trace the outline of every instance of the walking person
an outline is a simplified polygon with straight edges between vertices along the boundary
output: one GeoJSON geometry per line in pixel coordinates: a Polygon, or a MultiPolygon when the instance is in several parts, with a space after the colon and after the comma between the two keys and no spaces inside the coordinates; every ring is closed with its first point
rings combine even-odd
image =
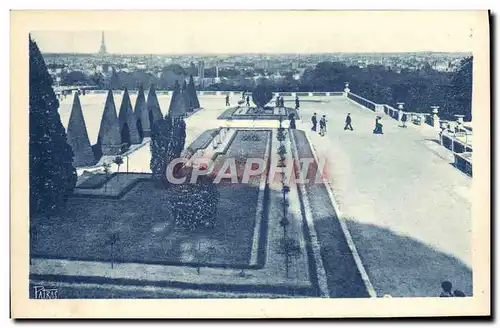
{"type": "Polygon", "coordinates": [[[352,120],[349,112],[346,117],[344,130],[348,130],[353,131],[353,128],[351,122],[352,124],[352,120]]]}
{"type": "Polygon", "coordinates": [[[246,106],[250,107],[250,101],[249,103],[250,99],[250,98],[247,94],[246,99],[246,106]]]}
{"type": "Polygon", "coordinates": [[[375,123],[375,127],[373,131],[373,134],[383,134],[383,129],[382,131],[383,126],[380,122],[381,118],[382,117],[378,116],[377,115],[375,123]]]}
{"type": "Polygon", "coordinates": [[[317,118],[316,113],[314,113],[311,119],[312,125],[312,131],[315,132],[317,131],[317,118]]]}
{"type": "Polygon", "coordinates": [[[408,127],[406,125],[407,119],[407,115],[406,113],[402,113],[401,120],[403,129],[404,128],[408,127]]]}
{"type": "Polygon", "coordinates": [[[324,114],[320,120],[320,135],[323,136],[326,134],[326,124],[327,122],[326,117],[324,114]]]}
{"type": "Polygon", "coordinates": [[[275,105],[276,108],[279,108],[281,103],[280,102],[280,96],[278,96],[280,95],[276,96],[275,105]]]}
{"type": "Polygon", "coordinates": [[[295,109],[298,110],[299,110],[300,105],[299,98],[300,97],[296,96],[295,101],[295,109]]]}
{"type": "Polygon", "coordinates": [[[226,95],[225,99],[226,101],[226,106],[230,106],[229,97],[229,95],[226,95]]]}
{"type": "Polygon", "coordinates": [[[292,129],[296,129],[295,116],[295,114],[294,113],[290,113],[288,118],[289,118],[290,123],[289,124],[289,128],[292,129]]]}

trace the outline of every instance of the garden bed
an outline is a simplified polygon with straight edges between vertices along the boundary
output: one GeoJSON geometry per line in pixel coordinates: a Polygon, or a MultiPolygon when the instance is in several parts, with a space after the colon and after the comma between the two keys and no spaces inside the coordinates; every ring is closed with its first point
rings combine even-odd
{"type": "Polygon", "coordinates": [[[77,182],[76,188],[81,189],[98,189],[104,186],[104,184],[110,180],[115,174],[116,173],[112,173],[108,175],[107,175],[103,173],[90,173],[84,172],[83,176],[84,175],[88,174],[90,176],[86,177],[81,177],[82,182],[78,183],[77,182]]]}
{"type": "Polygon", "coordinates": [[[203,132],[183,151],[184,155],[190,155],[194,154],[198,150],[207,148],[214,138],[219,132],[220,128],[216,129],[210,129],[203,132]]]}
{"type": "MultiPolygon", "coordinates": [[[[217,185],[220,196],[215,228],[202,228],[192,231],[175,226],[171,210],[171,194],[168,189],[160,188],[143,175],[137,176],[121,173],[119,180],[111,179],[133,187],[119,199],[107,199],[80,197],[69,198],[66,209],[59,215],[48,219],[40,217],[32,218],[31,256],[35,258],[52,258],[76,260],[178,265],[196,267],[200,263],[204,266],[235,268],[248,268],[253,240],[257,202],[259,193],[258,176],[251,179],[249,184],[226,184],[222,183],[217,185]],[[210,247],[215,249],[211,256],[198,256],[210,247]],[[131,177],[136,177],[133,183],[131,177]]],[[[226,153],[217,156],[216,165],[229,156],[233,156],[243,149],[247,151],[248,156],[265,157],[268,132],[260,131],[254,132],[263,137],[258,142],[245,140],[246,131],[238,132],[226,153]]]]}
{"type": "MultiPolygon", "coordinates": [[[[218,119],[223,120],[279,120],[281,115],[275,114],[267,110],[263,113],[247,114],[234,114],[238,109],[238,107],[228,109],[219,116],[218,119]]],[[[295,119],[298,120],[300,119],[299,113],[295,108],[286,107],[287,111],[287,119],[289,114],[293,113],[295,115],[295,119]]],[[[268,107],[273,109],[275,107],[268,107]]]]}

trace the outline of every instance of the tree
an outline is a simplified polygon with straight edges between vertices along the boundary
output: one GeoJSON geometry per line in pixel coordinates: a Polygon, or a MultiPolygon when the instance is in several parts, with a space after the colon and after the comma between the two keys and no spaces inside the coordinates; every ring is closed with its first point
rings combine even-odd
{"type": "Polygon", "coordinates": [[[451,95],[452,97],[451,102],[455,105],[454,108],[445,108],[444,114],[448,116],[455,114],[465,115],[465,120],[470,121],[472,118],[472,114],[471,110],[472,104],[472,57],[469,57],[462,60],[459,70],[452,76],[451,87],[452,90],[451,95]]]}
{"type": "Polygon", "coordinates": [[[183,118],[174,118],[172,125],[172,137],[171,137],[168,151],[167,155],[169,160],[170,161],[176,158],[180,157],[185,145],[186,131],[186,126],[185,122],[183,118]]]}
{"type": "Polygon", "coordinates": [[[153,179],[166,183],[166,169],[169,163],[174,159],[180,157],[185,144],[186,130],[186,124],[182,118],[176,118],[174,119],[169,116],[167,116],[160,121],[159,121],[153,126],[150,145],[151,155],[150,167],[153,174],[153,179]]]}
{"type": "Polygon", "coordinates": [[[200,273],[202,263],[210,262],[216,254],[217,249],[213,246],[209,246],[202,249],[200,240],[198,240],[196,248],[194,250],[194,257],[196,261],[196,265],[197,273],[199,276],[201,272],[200,273]]]}
{"type": "Polygon", "coordinates": [[[152,128],[151,135],[150,149],[151,153],[150,168],[152,172],[152,179],[159,181],[165,181],[166,177],[166,170],[168,163],[167,156],[170,140],[172,133],[172,120],[168,117],[162,118],[155,123],[152,128]]]}
{"type": "Polygon", "coordinates": [[[103,74],[99,72],[95,72],[90,78],[91,82],[96,85],[99,89],[105,89],[104,78],[103,74]]]}
{"type": "Polygon", "coordinates": [[[115,257],[114,246],[120,241],[120,237],[118,232],[117,231],[113,231],[107,234],[107,239],[105,243],[105,244],[110,246],[111,266],[112,270],[114,267],[115,257]]]}
{"type": "Polygon", "coordinates": [[[270,86],[264,82],[263,84],[261,81],[261,84],[257,85],[253,92],[252,93],[252,98],[253,102],[257,105],[258,108],[264,108],[271,100],[273,96],[272,90],[270,86]]]}
{"type": "Polygon", "coordinates": [[[190,65],[188,69],[188,72],[190,76],[197,76],[198,72],[196,65],[195,65],[191,60],[190,65]]]}
{"type": "Polygon", "coordinates": [[[280,239],[279,240],[279,245],[277,253],[285,256],[285,261],[286,277],[290,276],[289,275],[289,266],[290,258],[295,257],[295,258],[300,256],[302,252],[300,246],[300,245],[297,241],[297,240],[288,237],[284,237],[280,239]]]}
{"type": "Polygon", "coordinates": [[[116,71],[115,68],[112,68],[112,72],[110,80],[110,89],[113,90],[117,90],[122,88],[122,82],[120,79],[120,77],[116,71]]]}
{"type": "Polygon", "coordinates": [[[61,81],[61,85],[87,85],[91,81],[83,72],[79,71],[72,71],[62,77],[61,81]]]}
{"type": "Polygon", "coordinates": [[[58,112],[59,103],[52,87],[52,80],[47,70],[44,60],[36,43],[29,37],[29,80],[30,84],[29,89],[29,152],[30,164],[29,168],[30,184],[30,214],[43,213],[48,217],[63,207],[76,184],[77,178],[76,170],[73,166],[73,153],[71,148],[67,143],[65,130],[61,122],[58,112]]]}
{"type": "Polygon", "coordinates": [[[105,162],[102,166],[103,166],[104,173],[106,177],[106,183],[104,185],[104,190],[106,194],[107,188],[107,183],[109,179],[111,172],[110,167],[111,169],[111,165],[110,164],[105,162]]]}
{"type": "MultiPolygon", "coordinates": [[[[117,173],[118,172],[119,174],[120,167],[123,163],[123,158],[120,156],[116,156],[114,160],[114,162],[118,167],[117,173]]],[[[119,176],[118,174],[117,178],[117,180],[119,176]]]]}

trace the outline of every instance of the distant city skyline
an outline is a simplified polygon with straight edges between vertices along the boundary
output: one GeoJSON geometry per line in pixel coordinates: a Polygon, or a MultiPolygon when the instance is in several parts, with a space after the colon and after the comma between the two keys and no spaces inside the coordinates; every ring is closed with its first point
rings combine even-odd
{"type": "Polygon", "coordinates": [[[32,31],[31,34],[43,53],[74,53],[91,54],[98,53],[100,48],[102,32],[105,31],[106,51],[111,54],[226,54],[341,53],[359,53],[368,52],[391,53],[426,52],[468,53],[473,49],[474,33],[470,27],[475,16],[465,12],[437,12],[433,14],[425,13],[425,21],[420,16],[424,13],[414,12],[389,12],[382,16],[375,12],[271,12],[267,11],[247,12],[210,12],[202,15],[198,12],[151,12],[140,15],[130,15],[130,19],[119,20],[126,21],[125,27],[106,24],[101,24],[101,13],[89,16],[90,21],[95,21],[91,30],[56,30],[32,31]]]}
{"type": "Polygon", "coordinates": [[[298,55],[333,54],[399,54],[422,53],[443,53],[467,55],[472,53],[468,51],[441,51],[437,50],[389,51],[336,51],[314,52],[303,53],[297,52],[267,52],[257,51],[253,52],[249,51],[245,52],[185,52],[181,53],[177,52],[148,52],[137,48],[136,52],[112,51],[115,49],[125,49],[121,45],[117,47],[118,40],[125,38],[127,37],[120,35],[124,32],[110,31],[50,31],[36,31],[31,33],[31,36],[37,43],[43,53],[58,54],[80,54],[84,55],[91,54],[98,54],[102,52],[102,39],[104,34],[105,42],[105,52],[109,55],[192,55],[206,56],[237,55],[243,56],[246,55],[298,55]],[[109,46],[110,40],[113,45],[109,46]]]}

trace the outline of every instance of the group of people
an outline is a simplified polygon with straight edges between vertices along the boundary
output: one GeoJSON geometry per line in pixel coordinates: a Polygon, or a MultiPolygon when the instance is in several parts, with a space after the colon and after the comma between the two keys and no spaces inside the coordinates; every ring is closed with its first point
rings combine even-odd
{"type": "Polygon", "coordinates": [[[443,281],[441,284],[442,291],[440,295],[440,297],[463,297],[467,296],[462,292],[463,291],[457,290],[452,291],[453,287],[452,283],[449,281],[443,281]]]}
{"type": "MultiPolygon", "coordinates": [[[[375,122],[375,127],[373,131],[373,134],[383,134],[383,126],[381,122],[379,121],[383,118],[379,116],[377,116],[375,122]]],[[[326,132],[326,125],[327,121],[326,119],[326,115],[323,115],[319,121],[320,129],[319,135],[324,136],[326,132]]],[[[354,131],[352,124],[352,120],[351,115],[349,112],[346,117],[345,122],[344,130],[354,131]]],[[[311,119],[312,125],[312,131],[315,132],[317,131],[317,126],[318,122],[317,115],[315,112],[311,119]]]]}
{"type": "MultiPolygon", "coordinates": [[[[242,100],[246,100],[246,106],[250,107],[250,97],[247,95],[246,94],[246,92],[243,92],[242,95],[242,100]],[[246,97],[244,96],[246,95],[246,97]]],[[[229,95],[226,95],[225,100],[226,103],[225,104],[226,106],[230,106],[230,99],[229,95]]],[[[240,102],[237,103],[240,104],[240,102]]]]}
{"type": "MultiPolygon", "coordinates": [[[[320,130],[319,133],[320,136],[324,136],[326,134],[327,122],[326,115],[322,115],[322,116],[319,121],[320,130]]],[[[318,122],[317,117],[317,113],[314,113],[311,120],[312,124],[312,131],[315,132],[317,131],[317,126],[318,122]]]]}
{"type": "Polygon", "coordinates": [[[279,96],[277,96],[275,102],[275,107],[280,108],[286,107],[284,105],[284,98],[279,96]]]}
{"type": "MultiPolygon", "coordinates": [[[[285,107],[284,104],[284,99],[282,95],[280,98],[279,94],[276,98],[275,102],[275,106],[279,108],[281,108],[285,107]]],[[[245,90],[243,93],[242,91],[242,100],[246,100],[246,106],[250,106],[250,99],[249,95],[246,94],[245,90]]],[[[295,101],[295,109],[298,110],[300,106],[300,101],[298,97],[299,96],[296,96],[295,101]]],[[[230,106],[230,99],[229,95],[226,95],[225,100],[225,104],[226,106],[230,106]]]]}
{"type": "MultiPolygon", "coordinates": [[[[284,104],[284,97],[278,95],[276,98],[275,102],[276,106],[277,107],[281,108],[285,107],[284,104]]],[[[295,109],[298,110],[299,110],[300,106],[300,101],[298,96],[296,96],[295,101],[295,109]]]]}
{"type": "Polygon", "coordinates": [[[242,100],[245,100],[246,102],[246,106],[248,106],[249,108],[250,104],[250,98],[246,91],[243,91],[242,94],[242,100]]]}

